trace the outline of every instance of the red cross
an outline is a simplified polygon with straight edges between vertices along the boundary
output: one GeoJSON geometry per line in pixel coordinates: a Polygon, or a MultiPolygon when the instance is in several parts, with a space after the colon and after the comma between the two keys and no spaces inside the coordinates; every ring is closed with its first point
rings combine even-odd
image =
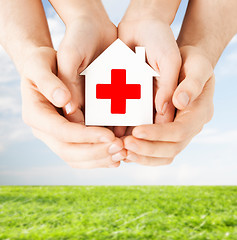
{"type": "Polygon", "coordinates": [[[139,84],[126,84],[126,69],[112,69],[111,72],[111,84],[97,84],[96,87],[96,98],[99,99],[111,99],[111,113],[114,114],[125,114],[126,112],[126,99],[140,99],[141,97],[141,85],[139,84]]]}

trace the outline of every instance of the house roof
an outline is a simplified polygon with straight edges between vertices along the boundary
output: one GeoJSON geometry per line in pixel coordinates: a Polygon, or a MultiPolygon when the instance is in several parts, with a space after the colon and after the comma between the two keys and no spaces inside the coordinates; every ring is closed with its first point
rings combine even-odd
{"type": "MultiPolygon", "coordinates": [[[[86,75],[91,69],[102,65],[99,63],[107,61],[111,62],[111,56],[115,56],[113,60],[116,62],[120,61],[120,63],[122,58],[123,60],[121,61],[133,61],[133,64],[137,64],[138,68],[143,67],[148,74],[152,76],[159,76],[159,74],[150,67],[145,61],[145,57],[144,55],[144,59],[140,59],[140,58],[137,53],[133,51],[124,43],[119,39],[118,39],[112,43],[109,47],[94,60],[80,75],[86,75]]],[[[138,47],[136,48],[140,48],[142,47],[138,47]]]]}

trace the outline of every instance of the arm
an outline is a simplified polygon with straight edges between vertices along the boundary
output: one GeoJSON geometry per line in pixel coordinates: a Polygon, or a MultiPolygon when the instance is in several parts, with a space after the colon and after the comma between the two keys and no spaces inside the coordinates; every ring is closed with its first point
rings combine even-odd
{"type": "Polygon", "coordinates": [[[205,71],[207,75],[200,74],[197,78],[186,79],[180,83],[173,96],[173,102],[176,108],[183,109],[200,95],[206,83],[209,79],[210,75],[209,73],[212,71],[226,46],[232,38],[237,32],[237,25],[236,21],[237,17],[237,0],[232,0],[226,1],[222,0],[218,1],[206,0],[191,0],[189,3],[182,27],[177,41],[180,48],[188,46],[193,46],[206,63],[207,62],[205,71]]]}
{"type": "MultiPolygon", "coordinates": [[[[69,112],[65,112],[66,117],[71,118],[74,116],[79,116],[78,109],[84,108],[84,91],[83,78],[78,74],[81,72],[88,66],[90,62],[94,59],[114,41],[117,37],[117,30],[110,20],[100,0],[70,0],[70,2],[66,0],[49,0],[59,15],[66,25],[66,33],[59,47],[57,55],[58,73],[59,78],[66,84],[70,91],[72,96],[70,114],[69,112]]],[[[84,115],[82,120],[84,120],[84,115]]]]}
{"type": "Polygon", "coordinates": [[[116,167],[120,164],[121,155],[114,160],[111,154],[115,154],[122,149],[122,142],[116,139],[111,131],[105,128],[87,127],[75,121],[71,122],[67,120],[55,106],[59,108],[65,106],[70,100],[70,92],[64,83],[56,76],[57,70],[56,53],[52,46],[48,27],[42,4],[40,0],[12,0],[10,1],[0,0],[0,25],[1,29],[0,34],[0,42],[12,57],[21,75],[22,109],[23,120],[32,127],[33,134],[44,142],[56,153],[71,166],[81,168],[110,167],[116,167]]]}
{"type": "Polygon", "coordinates": [[[223,51],[229,42],[232,38],[237,32],[237,0],[230,0],[226,1],[222,0],[218,1],[206,0],[190,0],[186,14],[180,33],[179,37],[177,41],[180,47],[190,45],[201,48],[200,49],[204,52],[206,56],[212,64],[213,68],[215,66],[223,51]]]}
{"type": "Polygon", "coordinates": [[[180,4],[181,0],[131,0],[129,7],[127,11],[126,16],[127,20],[141,19],[148,18],[159,18],[161,21],[171,25],[175,17],[180,4]]]}
{"type": "Polygon", "coordinates": [[[109,18],[100,0],[69,0],[71,1],[65,0],[49,0],[49,1],[56,11],[60,17],[64,22],[67,26],[74,21],[78,19],[84,18],[90,18],[90,20],[98,20],[106,22],[110,22],[109,18]]]}
{"type": "Polygon", "coordinates": [[[41,1],[37,0],[32,1],[30,0],[20,0],[22,1],[14,0],[8,1],[0,0],[0,30],[0,42],[1,44],[12,58],[18,70],[21,71],[23,62],[25,58],[38,47],[43,46],[52,47],[52,45],[48,27],[47,22],[41,1]]]}
{"type": "Polygon", "coordinates": [[[211,120],[213,113],[213,98],[215,81],[214,80],[213,68],[216,64],[221,54],[225,47],[236,32],[237,25],[236,22],[237,2],[234,0],[229,1],[195,0],[191,0],[189,4],[182,28],[178,39],[182,60],[182,65],[180,73],[179,84],[173,96],[173,102],[178,110],[174,122],[170,123],[139,126],[133,129],[132,136],[125,138],[125,147],[128,151],[127,162],[133,161],[147,165],[161,165],[171,163],[176,155],[183,150],[195,135],[200,132],[206,122],[211,120]]]}

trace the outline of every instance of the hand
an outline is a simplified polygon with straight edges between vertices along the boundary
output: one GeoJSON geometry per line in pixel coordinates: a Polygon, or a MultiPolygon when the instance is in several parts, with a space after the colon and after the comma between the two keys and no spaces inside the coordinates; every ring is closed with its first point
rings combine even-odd
{"type": "MultiPolygon", "coordinates": [[[[118,37],[130,47],[133,49],[137,46],[144,46],[146,49],[147,62],[153,67],[153,69],[160,73],[160,77],[154,82],[155,106],[156,113],[155,118],[155,123],[164,123],[173,121],[174,117],[175,109],[172,103],[172,98],[174,91],[177,86],[179,73],[181,64],[181,60],[180,53],[171,29],[168,22],[161,18],[159,18],[159,14],[156,13],[151,5],[145,4],[144,6],[135,1],[129,7],[118,27],[118,37]]],[[[116,136],[122,136],[125,131],[125,127],[114,128],[116,136]]],[[[131,131],[131,129],[127,131],[131,131]]]]}
{"type": "Polygon", "coordinates": [[[87,127],[82,124],[78,123],[69,122],[65,117],[60,114],[60,109],[55,108],[52,104],[62,108],[70,99],[70,93],[67,88],[56,75],[56,53],[52,48],[46,47],[38,48],[27,57],[21,73],[22,79],[22,112],[24,121],[31,126],[34,134],[45,143],[58,155],[72,167],[81,168],[114,167],[118,167],[120,163],[121,155],[124,155],[123,145],[120,139],[116,139],[114,135],[109,129],[97,127],[87,127]],[[111,154],[115,154],[112,158],[111,154]]]}
{"type": "Polygon", "coordinates": [[[206,123],[211,120],[213,113],[214,76],[211,64],[198,48],[187,46],[180,49],[183,62],[180,75],[180,83],[175,92],[173,98],[174,105],[183,110],[178,110],[174,122],[161,124],[145,125],[136,127],[133,129],[132,136],[129,136],[124,139],[124,144],[127,151],[127,160],[124,162],[136,162],[140,164],[152,166],[163,165],[170,164],[178,153],[184,149],[194,136],[200,132],[204,125],[206,123]],[[179,94],[182,92],[186,92],[190,100],[185,110],[181,100],[179,103],[179,94]]]}
{"type": "Polygon", "coordinates": [[[81,16],[72,20],[66,24],[66,33],[61,43],[57,54],[58,72],[58,76],[65,84],[69,88],[72,97],[69,105],[64,110],[66,116],[69,120],[84,123],[84,113],[83,115],[84,107],[84,76],[79,75],[89,64],[113,42],[117,39],[117,29],[108,18],[105,12],[103,14],[103,8],[99,12],[92,7],[89,17],[81,16]]]}

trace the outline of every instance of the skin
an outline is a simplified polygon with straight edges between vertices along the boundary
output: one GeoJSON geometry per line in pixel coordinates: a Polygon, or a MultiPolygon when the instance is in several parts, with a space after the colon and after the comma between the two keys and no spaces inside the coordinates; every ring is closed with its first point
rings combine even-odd
{"type": "Polygon", "coordinates": [[[211,118],[213,114],[213,106],[214,78],[213,69],[227,44],[237,32],[236,16],[237,8],[237,2],[234,0],[228,1],[196,0],[191,0],[189,4],[178,40],[182,59],[182,66],[179,80],[179,84],[174,93],[173,98],[173,104],[178,110],[174,122],[170,123],[139,126],[133,129],[132,134],[124,139],[125,148],[128,149],[126,162],[135,162],[149,166],[170,164],[174,158],[190,141],[203,127],[211,118]],[[188,101],[184,102],[179,100],[179,93],[185,92],[188,97],[188,101]]]}
{"type": "MultiPolygon", "coordinates": [[[[68,112],[67,105],[64,109],[65,117],[71,122],[76,122],[84,125],[84,77],[79,75],[89,64],[113,42],[117,39],[117,29],[110,20],[101,2],[97,0],[79,0],[81,1],[71,0],[69,5],[66,0],[51,0],[50,2],[66,25],[66,33],[61,43],[57,54],[58,76],[70,90],[71,96],[70,107],[68,112]]],[[[123,144],[122,139],[117,139],[117,149],[120,151],[111,152],[113,160],[117,162],[117,166],[119,165],[119,161],[124,159],[126,155],[126,150],[122,150],[123,144]]],[[[98,163],[94,165],[97,167],[98,163]]]]}
{"type": "MultiPolygon", "coordinates": [[[[119,37],[132,48],[136,45],[144,45],[147,49],[147,60],[161,75],[155,84],[155,96],[156,124],[139,126],[133,129],[128,127],[126,135],[133,134],[120,140],[107,128],[93,127],[84,127],[84,87],[83,79],[78,77],[79,73],[108,46],[117,38],[117,29],[109,20],[100,1],[94,0],[71,0],[69,5],[65,0],[50,1],[66,25],[66,33],[57,54],[53,49],[41,1],[22,0],[19,4],[17,0],[7,1],[0,0],[1,5],[0,14],[0,41],[15,63],[21,75],[22,83],[23,117],[24,121],[31,126],[35,135],[43,141],[72,167],[80,168],[117,167],[127,154],[126,163],[131,161],[146,165],[162,165],[171,163],[176,156],[202,128],[204,124],[211,119],[213,112],[213,103],[214,81],[213,68],[223,50],[236,31],[235,23],[237,8],[235,0],[224,2],[197,0],[190,1],[178,42],[180,49],[179,53],[169,26],[173,20],[178,7],[179,1],[172,5],[174,1],[159,1],[159,7],[155,5],[158,1],[150,1],[149,6],[145,0],[132,1],[118,29],[119,37]],[[185,92],[188,99],[185,106],[178,96],[180,92],[185,92]],[[179,109],[173,123],[171,122],[174,114],[174,106],[179,109]],[[180,84],[176,89],[178,74],[180,84]],[[54,95],[57,89],[63,90],[58,94],[54,95]],[[179,75],[180,65],[182,57],[182,67],[179,75]],[[63,108],[64,116],[59,108],[63,108]],[[148,39],[147,35],[154,37],[148,39]],[[171,70],[170,63],[174,66],[171,70]]],[[[123,136],[126,130],[119,127],[114,129],[116,135],[123,136]]]]}
{"type": "MultiPolygon", "coordinates": [[[[155,111],[155,116],[154,123],[160,123],[171,122],[174,118],[175,109],[172,103],[172,96],[177,85],[179,73],[181,65],[181,58],[179,50],[171,29],[170,24],[172,23],[180,3],[180,1],[176,1],[170,0],[166,1],[162,0],[149,1],[145,0],[132,0],[125,14],[118,27],[118,37],[132,49],[134,50],[135,46],[142,46],[146,48],[146,55],[147,61],[160,75],[154,82],[154,91],[155,97],[154,101],[155,111]]],[[[117,136],[124,136],[127,127],[115,127],[114,131],[117,136]]],[[[127,131],[126,135],[130,133],[130,127],[127,131]]]]}
{"type": "Polygon", "coordinates": [[[201,79],[205,77],[209,80],[206,84],[201,95],[190,104],[183,110],[178,110],[175,118],[173,122],[161,124],[143,125],[134,128],[131,136],[127,136],[124,140],[124,145],[127,150],[127,157],[126,162],[135,162],[143,165],[154,166],[164,165],[172,163],[176,155],[184,149],[195,135],[199,133],[204,125],[206,123],[211,120],[213,113],[214,76],[211,65],[207,59],[203,55],[199,53],[199,49],[191,46],[186,46],[180,49],[183,62],[180,75],[180,81],[189,81],[186,79],[201,79]]]}
{"type": "MultiPolygon", "coordinates": [[[[18,0],[7,1],[1,0],[0,19],[1,32],[0,37],[0,42],[12,58],[21,76],[22,102],[22,110],[23,120],[31,127],[34,134],[45,143],[58,155],[71,166],[81,168],[118,167],[124,155],[123,145],[122,141],[114,136],[113,132],[106,128],[94,127],[86,127],[83,123],[83,119],[74,120],[72,115],[70,121],[64,117],[59,108],[64,107],[71,102],[70,84],[67,86],[57,75],[57,64],[56,53],[52,46],[48,27],[42,4],[40,0],[23,0],[19,2],[18,0]]],[[[82,114],[80,110],[76,110],[78,115],[82,114]]]]}

